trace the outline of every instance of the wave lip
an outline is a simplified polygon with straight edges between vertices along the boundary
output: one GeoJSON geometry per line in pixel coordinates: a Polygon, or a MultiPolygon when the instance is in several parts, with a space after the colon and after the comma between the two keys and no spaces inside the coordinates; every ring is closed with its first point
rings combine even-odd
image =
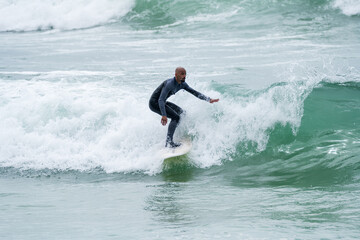
{"type": "Polygon", "coordinates": [[[0,16],[2,16],[0,23],[0,31],[23,31],[46,30],[55,29],[66,30],[86,28],[104,24],[112,21],[123,16],[129,12],[135,4],[135,0],[128,0],[116,1],[106,0],[102,1],[98,0],[87,0],[89,1],[79,0],[74,1],[68,0],[59,1],[53,0],[46,1],[38,0],[31,1],[21,0],[16,0],[12,1],[6,1],[0,4],[0,16]]]}
{"type": "Polygon", "coordinates": [[[360,15],[360,1],[356,0],[336,0],[333,5],[336,8],[340,9],[342,12],[344,14],[348,16],[360,15]]]}

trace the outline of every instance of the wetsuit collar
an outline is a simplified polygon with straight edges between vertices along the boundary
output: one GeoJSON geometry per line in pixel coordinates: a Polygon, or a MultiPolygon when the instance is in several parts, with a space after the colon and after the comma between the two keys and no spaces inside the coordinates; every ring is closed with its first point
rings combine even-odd
{"type": "Polygon", "coordinates": [[[181,85],[183,82],[180,81],[180,83],[177,82],[176,77],[173,78],[174,80],[177,84],[181,85]]]}

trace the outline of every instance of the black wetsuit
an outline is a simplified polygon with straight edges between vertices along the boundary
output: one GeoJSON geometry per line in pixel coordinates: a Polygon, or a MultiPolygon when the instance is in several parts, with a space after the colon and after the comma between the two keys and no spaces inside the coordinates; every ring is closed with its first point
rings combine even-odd
{"type": "Polygon", "coordinates": [[[173,103],[166,101],[171,95],[173,95],[180,90],[183,89],[187,91],[200,99],[210,102],[210,98],[200,93],[193,89],[185,82],[178,83],[175,78],[175,77],[164,81],[153,93],[150,99],[149,104],[150,109],[154,112],[162,116],[167,116],[165,117],[172,118],[168,128],[166,143],[173,143],[173,137],[175,130],[178,125],[180,121],[180,116],[183,111],[181,108],[173,103]]]}

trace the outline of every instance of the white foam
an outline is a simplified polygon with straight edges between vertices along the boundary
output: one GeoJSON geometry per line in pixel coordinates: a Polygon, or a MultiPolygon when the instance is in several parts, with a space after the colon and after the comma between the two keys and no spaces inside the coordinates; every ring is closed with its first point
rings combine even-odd
{"type": "Polygon", "coordinates": [[[29,31],[34,30],[61,29],[63,30],[85,28],[100,25],[106,23],[123,16],[131,10],[135,3],[135,0],[123,0],[119,1],[103,0],[64,0],[60,1],[54,0],[49,0],[45,1],[41,0],[35,0],[31,1],[23,0],[17,0],[9,1],[10,0],[0,2],[0,14],[1,18],[0,25],[0,31],[29,31]]]}
{"type": "Polygon", "coordinates": [[[101,82],[43,81],[0,81],[1,92],[0,105],[1,118],[0,133],[0,165],[21,168],[41,169],[46,168],[62,170],[66,169],[87,170],[97,167],[103,167],[107,172],[120,171],[157,171],[162,163],[155,164],[162,159],[153,159],[154,148],[160,141],[159,129],[152,127],[155,123],[155,116],[148,110],[147,103],[148,99],[138,95],[130,96],[126,87],[115,86],[111,83],[101,82]]]}
{"type": "Polygon", "coordinates": [[[344,14],[349,16],[358,15],[360,14],[360,1],[358,0],[335,0],[333,4],[333,5],[335,8],[339,8],[343,13],[344,14]]]}
{"type": "MultiPolygon", "coordinates": [[[[139,171],[153,174],[162,171],[162,159],[158,154],[160,149],[164,144],[167,128],[160,125],[160,117],[149,110],[148,105],[149,97],[156,86],[145,86],[124,82],[118,83],[119,79],[112,81],[103,81],[104,77],[95,76],[99,81],[84,81],[94,74],[85,72],[83,77],[78,71],[76,77],[72,77],[66,73],[58,76],[52,72],[33,76],[31,80],[0,80],[0,166],[29,169],[90,170],[100,167],[107,172],[130,172],[139,171]]],[[[239,143],[250,142],[260,151],[265,150],[269,136],[269,131],[276,124],[290,124],[295,131],[300,125],[303,108],[303,101],[313,86],[310,80],[300,84],[296,81],[273,86],[268,89],[245,96],[220,95],[206,84],[189,80],[189,84],[201,92],[213,98],[220,98],[220,102],[212,104],[199,100],[185,92],[180,92],[169,100],[181,106],[187,112],[174,136],[176,141],[187,135],[193,138],[193,148],[190,155],[192,163],[200,167],[207,167],[220,164],[232,154],[236,152],[236,148],[239,143]]]]}

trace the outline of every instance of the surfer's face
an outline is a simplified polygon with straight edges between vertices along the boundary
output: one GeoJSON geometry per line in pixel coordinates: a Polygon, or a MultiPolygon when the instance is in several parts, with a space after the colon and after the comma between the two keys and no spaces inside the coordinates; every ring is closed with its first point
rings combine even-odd
{"type": "Polygon", "coordinates": [[[186,73],[185,69],[183,69],[178,71],[177,71],[175,75],[177,80],[179,81],[180,80],[181,82],[185,82],[186,77],[186,73]]]}

